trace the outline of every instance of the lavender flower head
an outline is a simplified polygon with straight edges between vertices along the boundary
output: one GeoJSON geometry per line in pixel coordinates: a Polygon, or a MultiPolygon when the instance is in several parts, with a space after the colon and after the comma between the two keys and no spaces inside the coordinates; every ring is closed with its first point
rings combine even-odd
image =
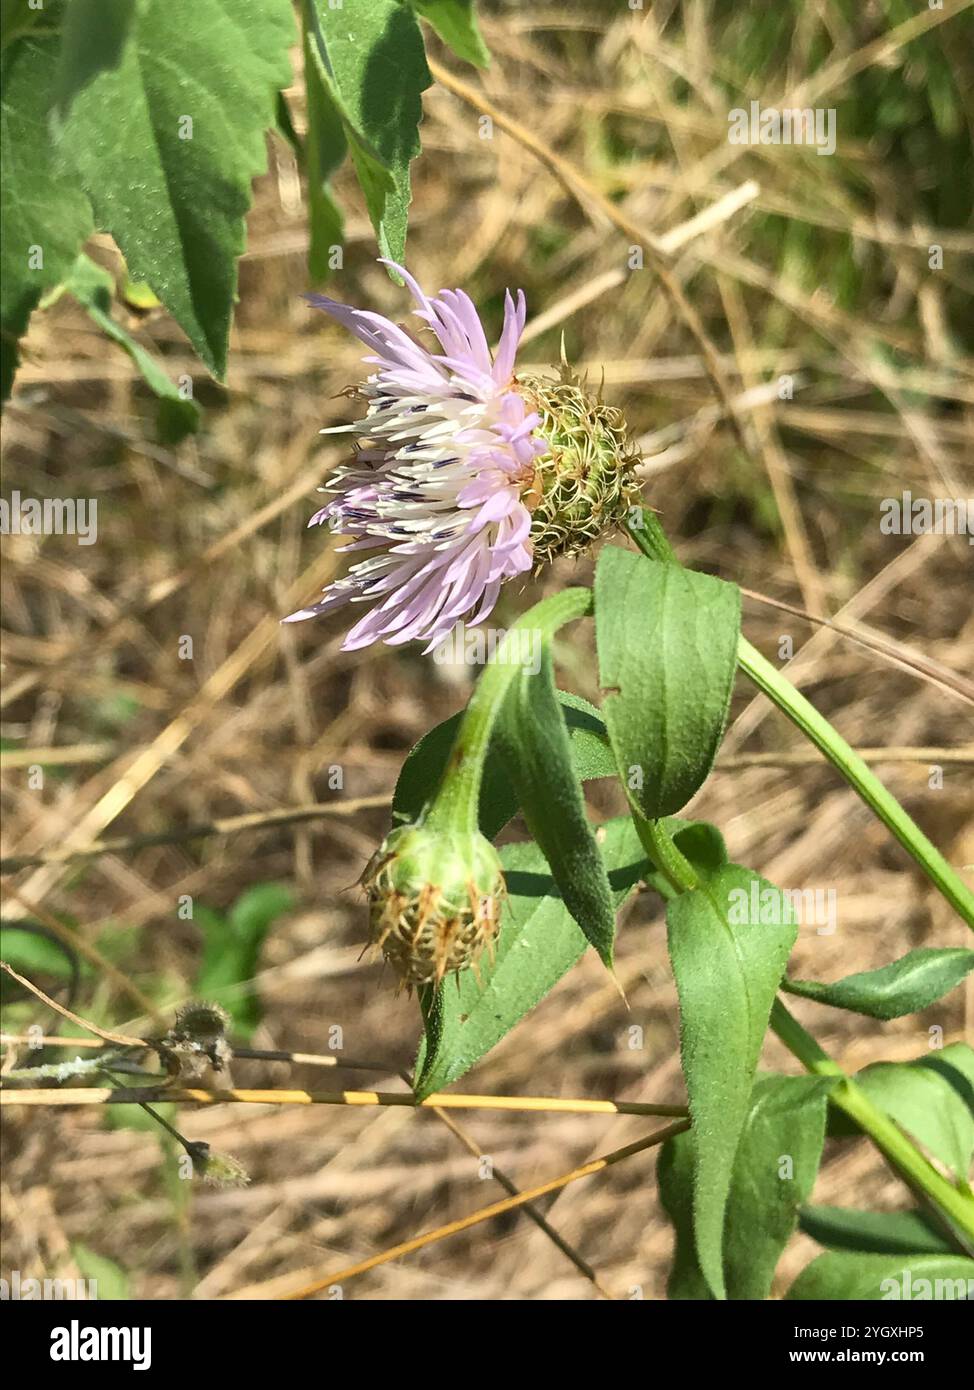
{"type": "Polygon", "coordinates": [[[331,432],[355,435],[355,461],[334,471],[324,490],[334,494],[308,524],[327,523],[349,541],[339,552],[372,552],[324,590],[323,599],[285,618],[288,623],[312,618],[355,602],[373,605],[345,636],[344,651],[382,641],[393,646],[421,639],[430,651],[462,619],[471,627],[489,617],[503,583],[556,554],[579,550],[618,515],[631,496],[634,455],[619,413],[591,400],[570,373],[557,382],[514,377],[515,354],[527,318],[524,292],[506,293],[503,329],[493,357],[474,304],[462,290],[443,290],[430,300],[406,270],[385,260],[402,277],[416,301],[415,314],[436,336],[439,353],[381,315],[314,294],[308,298],[354,333],[371,352],[363,359],[375,372],[353,392],[368,402],[365,418],[331,432]]]}

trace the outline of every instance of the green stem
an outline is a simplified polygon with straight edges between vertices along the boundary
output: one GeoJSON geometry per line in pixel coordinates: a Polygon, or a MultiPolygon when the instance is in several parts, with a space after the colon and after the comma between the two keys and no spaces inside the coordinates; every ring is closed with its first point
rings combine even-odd
{"type": "Polygon", "coordinates": [[[680,851],[660,821],[646,819],[634,806],[630,805],[632,819],[644,849],[651,861],[677,895],[699,888],[699,879],[693,866],[680,851]]]}
{"type": "Polygon", "coordinates": [[[472,834],[477,831],[480,788],[484,762],[493,728],[510,686],[522,669],[519,653],[520,634],[526,631],[539,634],[540,643],[547,642],[563,624],[591,613],[593,601],[591,590],[582,588],[571,588],[543,600],[523,614],[507,633],[490,662],[484,668],[465,711],[438,790],[426,818],[426,824],[439,828],[452,827],[472,834]]]}
{"type": "Polygon", "coordinates": [[[738,654],[739,666],[750,678],[833,764],[849,784],[899,841],[970,927],[974,930],[974,896],[955,871],[871,770],[830,724],[745,638],[741,637],[738,654]]]}
{"type": "MultiPolygon", "coordinates": [[[[741,635],[738,650],[738,663],[741,669],[805,735],[815,745],[898,840],[968,925],[974,930],[974,894],[878,778],[832,726],[794,686],[741,635]]],[[[641,527],[632,524],[626,529],[638,548],[652,560],[675,563],[676,558],[654,514],[648,511],[643,514],[641,527]]]]}
{"type": "Polygon", "coordinates": [[[771,1029],[810,1073],[841,1078],[829,1095],[830,1102],[849,1116],[862,1131],[868,1135],[906,1181],[921,1192],[952,1220],[970,1241],[974,1241],[974,1201],[951,1184],[924,1156],[898,1127],[839,1066],[793,1016],[780,999],[775,1001],[770,1018],[771,1029]]]}

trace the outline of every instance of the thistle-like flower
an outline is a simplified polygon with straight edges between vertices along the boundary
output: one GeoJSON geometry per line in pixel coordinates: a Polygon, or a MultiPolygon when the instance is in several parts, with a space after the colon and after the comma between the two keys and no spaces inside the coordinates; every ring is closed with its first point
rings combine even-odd
{"type": "Polygon", "coordinates": [[[462,290],[444,290],[430,300],[406,270],[385,261],[402,276],[417,303],[416,314],[436,336],[440,352],[380,315],[319,296],[309,298],[350,330],[372,351],[363,361],[377,370],[352,392],[368,403],[364,419],[338,429],[356,436],[355,462],[337,469],[323,490],[335,494],[308,524],[328,523],[349,540],[343,551],[374,551],[326,588],[322,599],[285,620],[309,619],[355,601],[374,605],[348,632],[342,647],[350,651],[380,640],[392,646],[419,639],[434,648],[462,617],[470,627],[487,619],[504,582],[562,554],[581,551],[603,530],[621,520],[635,495],[634,465],[638,457],[618,412],[591,398],[566,368],[559,380],[514,376],[515,353],[527,318],[524,293],[506,294],[503,333],[493,356],[474,304],[462,290]]]}
{"type": "Polygon", "coordinates": [[[379,948],[407,987],[440,982],[446,973],[473,965],[484,948],[491,947],[497,933],[501,906],[507,892],[498,853],[484,836],[458,828],[427,823],[400,826],[389,834],[366,868],[362,880],[370,905],[370,942],[379,948]]]}

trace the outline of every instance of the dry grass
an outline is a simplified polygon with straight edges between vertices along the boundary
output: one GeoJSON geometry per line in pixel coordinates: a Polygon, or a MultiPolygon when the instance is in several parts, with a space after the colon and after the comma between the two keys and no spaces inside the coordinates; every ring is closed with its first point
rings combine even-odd
{"type": "MultiPolygon", "coordinates": [[[[504,285],[524,285],[537,324],[524,357],[547,365],[564,330],[569,355],[599,373],[647,447],[647,493],[686,562],[902,643],[949,672],[968,670],[974,645],[969,548],[964,537],[889,538],[878,531],[882,496],[972,494],[974,372],[951,327],[972,238],[946,227],[931,238],[957,249],[941,278],[922,273],[928,236],[911,195],[865,139],[840,149],[843,177],[810,152],[729,147],[712,6],[690,2],[633,15],[622,6],[505,12],[484,25],[496,60],[483,85],[490,102],[571,163],[647,237],[664,238],[753,177],[760,191],[712,229],[673,238],[672,273],[700,316],[734,396],[787,372],[799,383],[794,400],[738,408],[749,450],[720,419],[698,349],[650,270],[626,270],[630,240],[503,130],[480,140],[476,112],[440,86],[428,92],[410,239],[410,266],[425,285],[464,284],[494,308],[504,285]],[[766,213],[784,212],[814,245],[847,234],[867,270],[854,308],[776,249],[766,213]]],[[[137,835],[330,798],[328,768],[342,765],[346,799],[388,795],[410,744],[465,701],[469,681],[409,651],[340,652],[341,621],[281,629],[277,618],[321,587],[334,566],[322,534],[304,531],[316,488],[341,452],[316,431],[346,417],[339,389],[357,374],[356,346],[303,306],[305,214],[289,153],[277,142],[256,193],[225,392],[204,380],[172,322],[155,315],[132,326],[166,353],[170,371],[196,373],[205,429],[174,453],[152,444],[151,403],[127,362],[67,303],[35,319],[5,432],[5,493],[98,497],[99,540],[4,538],[4,736],[18,748],[77,750],[31,791],[22,759],[3,774],[4,854],[42,853],[72,836],[137,835]],[[193,636],[194,659],[178,658],[183,635],[193,636]]],[[[138,1297],[222,1296],[284,1276],[339,1269],[503,1196],[468,1150],[433,1113],[225,1105],[180,1113],[182,1132],[238,1156],[252,1176],[249,1187],[172,1196],[155,1130],[108,1129],[99,1110],[14,1111],[4,1125],[3,1268],[67,1275],[76,1241],[123,1265],[138,1297]]],[[[379,810],[102,856],[82,869],[29,868],[9,879],[23,900],[78,925],[160,1009],[187,997],[200,955],[200,930],[175,913],[180,894],[224,908],[251,882],[290,882],[300,904],[269,937],[256,979],[264,1012],[254,1045],[328,1053],[330,1026],[342,1025],[346,1055],[381,1059],[385,1072],[338,1071],[336,1085],[396,1088],[419,1039],[418,1009],[360,956],[365,919],[353,884],[387,823],[379,810]]],[[[715,772],[691,809],[722,827],[733,857],[787,887],[835,887],[840,907],[835,936],[802,930],[791,970],[825,980],[885,963],[915,946],[963,944],[965,931],[882,828],[827,766],[736,765],[715,772]]],[[[591,954],[462,1084],[467,1090],[681,1102],[677,1012],[658,900],[642,893],[625,914],[618,950],[628,1009],[591,954]]],[[[971,701],[827,630],[747,600],[746,633],[769,656],[792,637],[791,676],[854,745],[952,747],[972,741],[971,701]]],[[[600,1294],[541,1230],[512,1213],[349,1281],[346,1298],[586,1299],[600,1294]]],[[[652,1154],[641,1154],[540,1204],[614,1297],[662,1297],[672,1237],[658,1205],[652,1154]]],[[[631,1117],[481,1113],[461,1117],[472,1144],[525,1189],[640,1137],[655,1122],[631,1117]]],[[[921,1053],[930,1027],[971,1035],[971,990],[917,1017],[886,1025],[796,1002],[796,1011],[848,1067],[921,1053]]],[[[928,764],[895,761],[879,772],[954,865],[974,864],[970,768],[945,764],[942,790],[928,786],[928,764]]],[[[827,1151],[815,1200],[895,1206],[904,1195],[863,1142],[827,1151]]],[[[371,231],[354,213],[338,296],[401,315],[404,297],[374,265],[371,231]]],[[[799,736],[740,682],[724,754],[794,752],[799,736]]],[[[75,1009],[128,1030],[150,1022],[111,977],[86,979],[75,1009]]],[[[839,21],[833,11],[836,58],[809,77],[825,105],[876,31],[839,21]]],[[[753,92],[766,102],[804,76],[811,16],[753,92]]],[[[589,636],[559,648],[561,685],[598,700],[589,636]]],[[[503,600],[498,622],[562,583],[589,579],[591,558],[559,567],[503,600]]],[[[317,1086],[321,1073],[238,1061],[235,1084],[317,1086]]],[[[796,1238],[779,1272],[783,1286],[815,1248],[796,1238]]],[[[622,809],[601,787],[590,798],[598,818],[622,809]]],[[[765,1064],[796,1069],[773,1040],[765,1064]]]]}

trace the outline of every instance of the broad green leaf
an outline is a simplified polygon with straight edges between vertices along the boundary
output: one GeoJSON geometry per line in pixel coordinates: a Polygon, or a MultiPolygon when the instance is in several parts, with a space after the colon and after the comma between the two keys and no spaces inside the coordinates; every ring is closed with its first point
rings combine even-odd
{"type": "MultiPolygon", "coordinates": [[[[856,1082],[880,1108],[960,1177],[966,1180],[974,1153],[974,1050],[966,1043],[958,1042],[907,1063],[879,1063],[868,1066],[856,1074],[856,1082]]],[[[833,1117],[829,1132],[840,1135],[857,1132],[839,1117],[833,1117]]]]}
{"type": "MultiPolygon", "coordinates": [[[[289,48],[296,34],[289,6],[273,0],[228,5],[222,0],[141,0],[115,65],[98,68],[94,63],[83,86],[62,88],[59,144],[66,159],[77,169],[91,199],[99,225],[110,231],[122,250],[133,279],[147,281],[217,377],[225,372],[228,336],[236,287],[236,259],[244,248],[252,179],[266,168],[265,130],[275,123],[275,92],[291,80],[289,48]]],[[[98,0],[79,0],[94,13],[98,0]]]]}
{"type": "Polygon", "coordinates": [[[109,1258],[98,1253],[81,1243],[74,1243],[71,1248],[72,1257],[83,1279],[94,1281],[96,1287],[94,1295],[98,1301],[129,1300],[131,1296],[129,1276],[121,1266],[109,1258]]]}
{"type": "Polygon", "coordinates": [[[734,679],[740,619],[740,594],[736,586],[677,565],[658,563],[638,554],[607,545],[599,556],[595,584],[596,633],[604,718],[621,777],[632,801],[649,820],[678,812],[702,785],[712,766],[725,725],[734,679]]]}
{"type": "Polygon", "coordinates": [[[785,1296],[787,1300],[918,1301],[969,1300],[974,1298],[974,1260],[956,1255],[917,1254],[907,1255],[860,1254],[828,1252],[813,1260],[800,1274],[785,1296]]]}
{"type": "Polygon", "coordinates": [[[824,1246],[833,1249],[885,1254],[952,1253],[949,1243],[922,1211],[882,1212],[813,1205],[802,1208],[799,1218],[799,1228],[824,1246]]]}
{"type": "Polygon", "coordinates": [[[163,443],[174,444],[199,427],[200,413],[194,401],[184,398],[157,360],[112,318],[110,313],[116,285],[111,274],[82,253],[63,283],[63,288],[77,299],[107,336],[125,351],[137,366],[145,382],[159,398],[158,417],[158,431],[163,443]]]}
{"type": "Polygon", "coordinates": [[[747,1118],[754,1074],[771,1007],[796,935],[789,903],[781,893],[749,870],[729,864],[699,889],[673,897],[667,909],[669,951],[679,997],[681,1024],[681,1052],[695,1139],[694,1229],[699,1264],[710,1287],[718,1297],[725,1297],[723,1266],[723,1229],[735,1155],[747,1118]],[[755,881],[764,895],[775,895],[780,908],[777,913],[762,912],[762,925],[750,923],[745,908],[755,881]]]}
{"type": "Polygon", "coordinates": [[[974,967],[974,951],[958,948],[918,948],[887,966],[871,971],[848,976],[832,984],[801,980],[789,980],[783,986],[787,992],[825,1004],[885,1020],[895,1019],[926,1008],[955,987],[974,967]]]}
{"type": "Polygon", "coordinates": [[[118,67],[123,59],[125,46],[137,16],[137,5],[131,0],[70,0],[65,13],[55,89],[55,110],[60,121],[66,118],[75,95],[102,73],[118,67]]]}
{"type": "MultiPolygon", "coordinates": [[[[393,801],[393,818],[396,823],[416,820],[436,790],[450,754],[462,714],[458,712],[423,736],[408,754],[399,775],[393,801]]],[[[615,765],[604,739],[604,727],[594,707],[578,697],[558,691],[568,733],[576,775],[583,780],[615,775],[615,765]]],[[[506,769],[496,751],[491,749],[485,763],[480,801],[480,829],[491,840],[518,812],[518,803],[506,769]]]]}
{"type": "MultiPolygon", "coordinates": [[[[758,1075],[733,1166],[724,1233],[724,1268],[727,1296],[732,1299],[763,1299],[768,1296],[778,1259],[796,1227],[800,1207],[811,1192],[820,1162],[824,1139],[828,1091],[834,1083],[826,1078],[767,1075],[758,1075]]],[[[692,1130],[669,1140],[661,1152],[658,1167],[661,1202],[677,1229],[674,1263],[668,1286],[668,1298],[699,1299],[711,1296],[696,1259],[692,1218],[696,1143],[692,1130]]]]}
{"type": "Polygon", "coordinates": [[[0,368],[0,400],[8,397],[17,365],[17,345],[43,292],[66,277],[81,247],[93,229],[91,206],[77,178],[57,170],[48,126],[58,54],[58,39],[46,37],[18,38],[4,54],[4,78],[0,112],[0,139],[3,153],[0,194],[0,337],[3,341],[0,368]]]}
{"type": "Polygon", "coordinates": [[[314,284],[323,284],[332,272],[332,249],[342,244],[344,233],[343,218],[329,186],[331,178],[344,160],[348,147],[340,114],[323,69],[319,46],[308,26],[313,20],[313,0],[304,0],[303,14],[304,20],[303,42],[307,116],[305,159],[308,187],[310,245],[308,257],[309,275],[314,284]]]}
{"type": "MultiPolygon", "coordinates": [[[[707,883],[728,864],[727,848],[721,833],[714,825],[701,821],[687,821],[677,817],[666,817],[661,823],[684,857],[690,861],[698,876],[707,883]]],[[[648,886],[656,890],[666,902],[677,895],[668,880],[655,868],[648,868],[645,880],[648,886]]]]}
{"type": "Polygon", "coordinates": [[[220,1002],[231,1016],[235,1033],[244,1038],[249,1037],[259,1021],[260,1013],[259,1003],[252,984],[264,939],[276,918],[291,908],[294,901],[289,890],[280,885],[262,884],[247,890],[238,900],[226,918],[200,905],[196,907],[195,918],[204,934],[203,958],[193,989],[200,998],[220,1002]]]}
{"type": "Polygon", "coordinates": [[[546,643],[538,673],[523,668],[514,679],[501,710],[493,739],[507,768],[529,831],[544,854],[563,902],[607,967],[612,968],[615,931],[615,911],[606,869],[586,814],[583,792],[573,766],[571,744],[556,691],[550,649],[546,643]]]}
{"type": "Polygon", "coordinates": [[[312,0],[315,21],[314,32],[326,79],[342,117],[349,149],[383,256],[401,262],[404,252],[410,192],[409,164],[420,152],[418,125],[422,115],[421,92],[431,84],[421,33],[414,14],[397,0],[344,0],[343,6],[334,8],[325,0],[312,0]]]}
{"type": "MultiPolygon", "coordinates": [[[[416,1093],[421,1098],[438,1091],[463,1075],[539,1002],[582,955],[587,941],[558,895],[547,863],[539,848],[531,843],[508,844],[500,852],[508,890],[493,960],[482,956],[477,975],[469,969],[435,989],[421,992],[427,1034],[416,1062],[416,1093]]],[[[604,824],[599,835],[617,910],[645,871],[644,852],[628,816],[604,824]]]]}
{"type": "Polygon", "coordinates": [[[472,0],[411,0],[414,9],[430,23],[442,41],[464,60],[480,68],[488,68],[490,61],[490,56],[479,29],[472,0]]]}

